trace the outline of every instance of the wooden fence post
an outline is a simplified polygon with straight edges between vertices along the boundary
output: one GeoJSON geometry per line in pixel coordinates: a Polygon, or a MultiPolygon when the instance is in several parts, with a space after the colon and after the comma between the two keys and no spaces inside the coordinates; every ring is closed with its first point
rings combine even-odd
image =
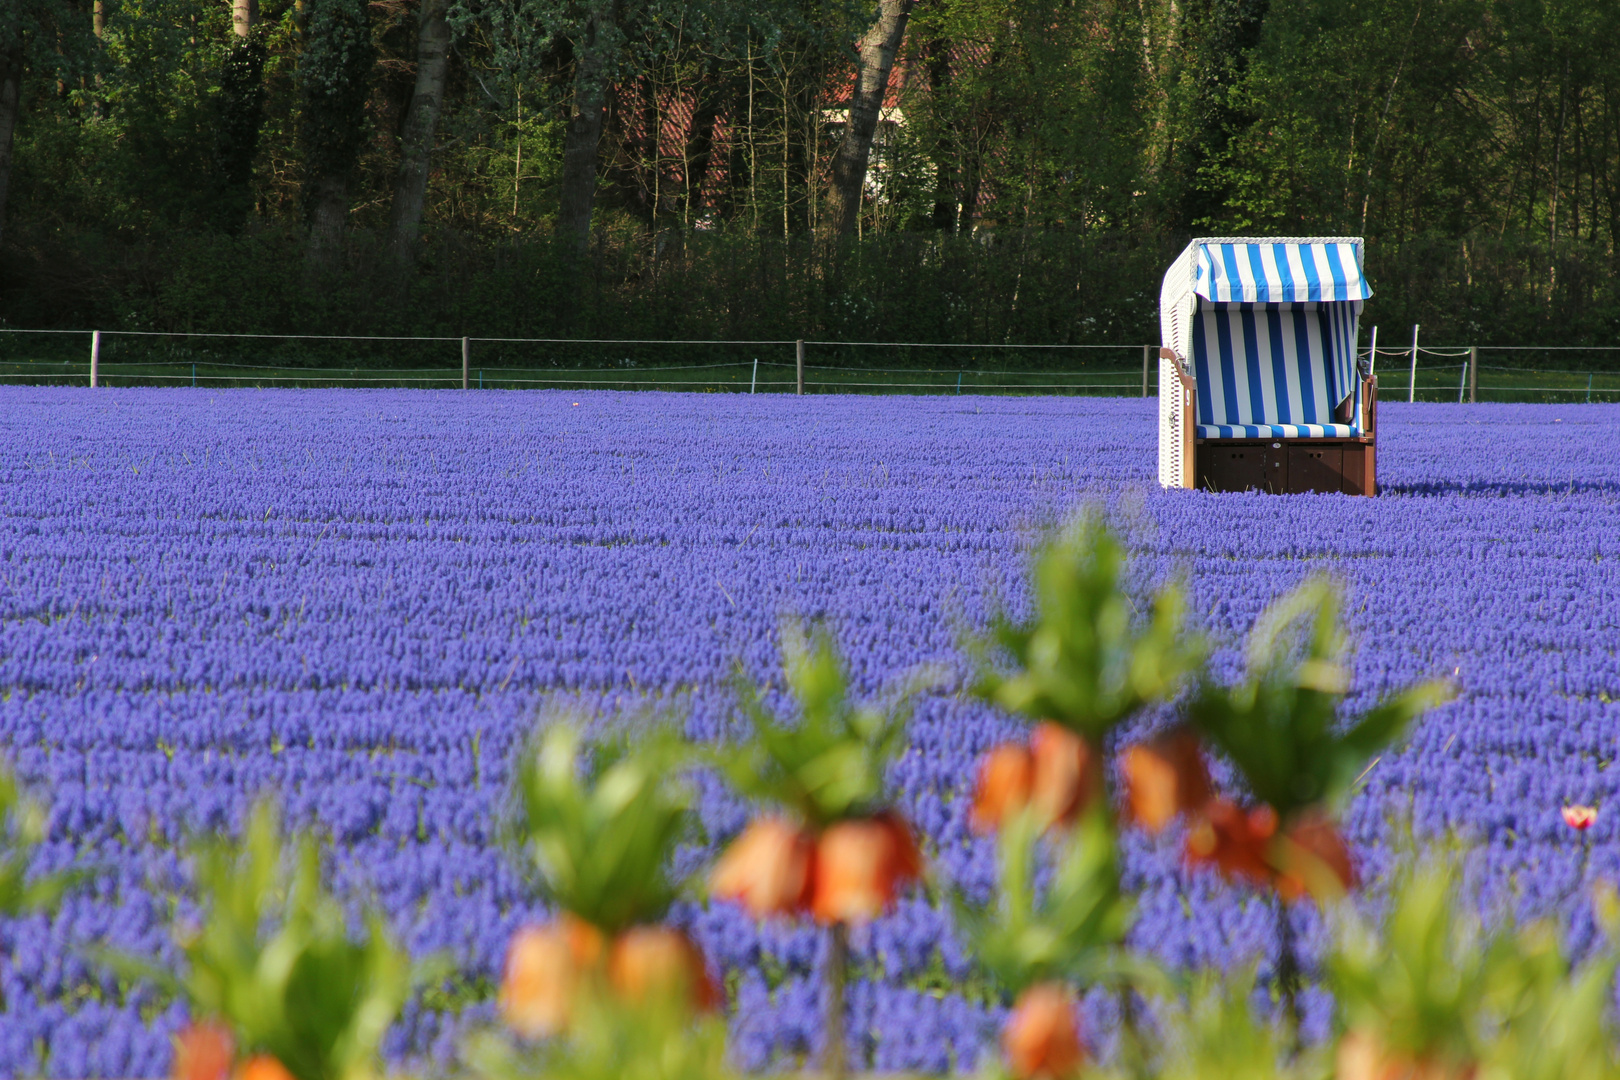
{"type": "Polygon", "coordinates": [[[1152,349],[1152,345],[1144,345],[1143,350],[1143,368],[1142,389],[1141,396],[1144,398],[1148,397],[1148,391],[1150,360],[1152,349]]]}
{"type": "Polygon", "coordinates": [[[802,395],[804,391],[804,368],[805,344],[803,339],[797,339],[796,344],[797,390],[797,394],[802,395]]]}
{"type": "Polygon", "coordinates": [[[1415,402],[1415,381],[1418,359],[1419,324],[1414,324],[1413,331],[1413,338],[1411,354],[1411,369],[1409,388],[1409,403],[1415,402]]]}
{"type": "Polygon", "coordinates": [[[1471,346],[1469,350],[1469,404],[1477,403],[1478,364],[1477,346],[1471,346]]]}
{"type": "Polygon", "coordinates": [[[470,346],[469,338],[463,337],[461,341],[462,371],[462,390],[469,390],[470,346]]]}
{"type": "Polygon", "coordinates": [[[91,388],[96,388],[98,384],[99,356],[101,343],[101,332],[97,330],[92,332],[89,384],[91,388]]]}

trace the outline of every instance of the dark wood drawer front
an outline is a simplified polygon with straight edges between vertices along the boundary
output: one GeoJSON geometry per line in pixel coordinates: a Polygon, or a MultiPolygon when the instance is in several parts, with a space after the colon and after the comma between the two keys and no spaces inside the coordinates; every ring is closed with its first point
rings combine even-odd
{"type": "Polygon", "coordinates": [[[1295,493],[1339,493],[1344,488],[1344,474],[1343,447],[1335,445],[1318,446],[1302,445],[1288,446],[1288,466],[1289,480],[1287,491],[1295,493]]]}
{"type": "Polygon", "coordinates": [[[1267,444],[1246,443],[1242,444],[1205,443],[1198,448],[1199,486],[1207,490],[1227,492],[1254,490],[1282,493],[1288,490],[1288,459],[1285,451],[1267,444]]]}

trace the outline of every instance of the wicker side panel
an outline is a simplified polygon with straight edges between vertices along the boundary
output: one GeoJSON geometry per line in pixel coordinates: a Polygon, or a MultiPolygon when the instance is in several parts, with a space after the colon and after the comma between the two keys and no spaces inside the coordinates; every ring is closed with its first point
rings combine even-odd
{"type": "Polygon", "coordinates": [[[1187,486],[1184,474],[1186,424],[1183,414],[1186,397],[1173,359],[1161,357],[1159,379],[1159,478],[1162,487],[1175,488],[1187,486]]]}

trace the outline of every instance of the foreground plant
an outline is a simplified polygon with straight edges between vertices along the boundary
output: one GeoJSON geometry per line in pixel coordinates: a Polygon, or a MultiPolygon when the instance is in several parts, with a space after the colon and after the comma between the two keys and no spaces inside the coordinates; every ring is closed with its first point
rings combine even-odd
{"type": "Polygon", "coordinates": [[[824,1010],[825,1071],[834,1078],[845,1074],[843,1003],[847,974],[849,924],[872,920],[890,908],[902,890],[922,877],[923,860],[909,823],[885,801],[885,768],[904,746],[909,694],[889,708],[851,702],[847,678],[830,636],[822,629],[809,634],[790,626],[783,630],[782,648],[787,685],[801,713],[797,725],[780,721],[766,708],[759,690],[747,681],[740,684],[742,703],[754,737],[723,751],[719,766],[741,794],[776,807],[775,815],[756,819],[728,848],[711,873],[711,893],[718,899],[737,902],[757,917],[811,917],[830,930],[824,1010]]]}
{"type": "Polygon", "coordinates": [[[685,749],[665,733],[652,733],[632,753],[623,743],[599,742],[586,751],[581,735],[571,726],[555,724],[535,743],[519,762],[514,788],[518,810],[517,837],[522,856],[538,878],[539,892],[558,912],[549,923],[522,928],[510,942],[500,997],[501,1013],[514,1032],[528,1039],[559,1035],[589,1039],[616,1008],[670,1010],[677,1016],[715,1009],[720,999],[699,949],[682,931],[659,925],[678,890],[668,871],[675,846],[691,829],[690,794],[676,777],[685,749]],[[588,1014],[600,1021],[588,1033],[577,1021],[588,1014]]]}
{"type": "Polygon", "coordinates": [[[1305,583],[1267,608],[1249,636],[1245,679],[1230,688],[1204,679],[1186,709],[1189,732],[1233,762],[1253,799],[1245,804],[1212,795],[1198,744],[1183,730],[1127,752],[1125,762],[1133,810],[1149,829],[1161,827],[1174,812],[1192,816],[1185,849],[1190,863],[1216,866],[1226,878],[1272,892],[1278,899],[1278,982],[1288,1020],[1297,1033],[1299,968],[1292,921],[1285,906],[1308,896],[1321,901],[1335,900],[1357,884],[1355,865],[1336,823],[1354,785],[1372,759],[1399,738],[1417,715],[1450,698],[1450,685],[1440,681],[1422,682],[1390,696],[1362,716],[1346,719],[1340,714],[1349,685],[1346,637],[1339,621],[1337,592],[1327,580],[1318,578],[1305,583]]]}
{"type": "Polygon", "coordinates": [[[1044,889],[1036,886],[1042,834],[1049,824],[1036,808],[1026,808],[1003,825],[998,836],[998,884],[992,904],[980,910],[955,895],[955,919],[977,962],[1015,1002],[1001,1035],[1007,1069],[1020,1080],[1064,1077],[1077,1071],[1087,1059],[1086,1043],[1077,1021],[1075,986],[1157,983],[1157,970],[1130,955],[1122,946],[1134,916],[1133,903],[1121,893],[1116,838],[1105,811],[1096,805],[1056,843],[1051,881],[1044,889]]]}
{"type": "Polygon", "coordinates": [[[77,870],[30,876],[29,871],[38,847],[46,835],[46,813],[44,808],[25,793],[10,769],[0,764],[0,916],[13,917],[55,909],[65,894],[85,876],[77,870]]]}
{"type": "Polygon", "coordinates": [[[1393,879],[1389,913],[1378,928],[1349,915],[1330,969],[1347,1032],[1338,1046],[1338,1080],[1378,1080],[1395,1075],[1436,1080],[1605,1080],[1618,1074],[1609,1005],[1618,959],[1614,939],[1620,927],[1620,905],[1611,886],[1600,886],[1593,896],[1594,912],[1607,937],[1596,957],[1577,967],[1561,953],[1557,928],[1545,921],[1493,932],[1486,930],[1460,886],[1459,864],[1446,858],[1428,858],[1419,869],[1403,868],[1393,879]]]}
{"type": "Polygon", "coordinates": [[[1020,625],[1001,617],[993,625],[990,639],[973,645],[981,663],[976,693],[1007,712],[1062,729],[1077,737],[1087,786],[1100,794],[1106,773],[1099,764],[1104,739],[1113,729],[1151,703],[1168,700],[1201,661],[1201,650],[1183,633],[1184,601],[1180,588],[1171,584],[1156,591],[1149,612],[1139,614],[1122,583],[1126,552],[1097,513],[1081,516],[1039,552],[1035,562],[1032,582],[1036,607],[1035,619],[1020,625]]]}
{"type": "Polygon", "coordinates": [[[187,1000],[193,1023],[177,1039],[174,1073],[178,1080],[221,1080],[234,1072],[243,1080],[368,1080],[382,1075],[378,1051],[383,1036],[414,988],[446,970],[438,961],[416,966],[392,939],[379,913],[367,911],[360,936],[352,933],[343,905],[323,887],[317,843],[311,834],[299,835],[288,850],[274,805],[263,801],[252,808],[241,840],[211,839],[198,844],[192,853],[203,921],[176,929],[184,964],[179,976],[132,958],[107,957],[115,968],[150,979],[187,1000]]]}

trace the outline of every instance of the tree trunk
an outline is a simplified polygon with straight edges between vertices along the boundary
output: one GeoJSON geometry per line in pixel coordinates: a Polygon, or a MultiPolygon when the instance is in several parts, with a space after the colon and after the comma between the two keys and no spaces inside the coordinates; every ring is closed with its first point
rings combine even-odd
{"type": "Polygon", "coordinates": [[[414,251],[422,220],[429,175],[429,164],[445,88],[451,32],[447,19],[448,0],[422,0],[417,46],[417,76],[410,103],[405,118],[401,144],[401,157],[390,214],[390,236],[395,259],[401,263],[408,263],[414,251]]]}
{"type": "Polygon", "coordinates": [[[366,134],[366,106],[371,72],[375,58],[366,0],[325,0],[312,13],[299,66],[301,89],[300,143],[305,171],[304,192],[310,230],[306,260],[312,271],[329,268],[340,249],[343,230],[348,212],[348,189],[366,134]]]}
{"type": "MultiPolygon", "coordinates": [[[[954,118],[946,122],[935,144],[933,155],[936,176],[932,222],[934,229],[953,234],[957,229],[958,203],[956,184],[956,122],[954,118]]],[[[935,38],[925,45],[931,95],[936,102],[947,101],[951,87],[951,44],[947,39],[935,38]]]]}
{"type": "Polygon", "coordinates": [[[826,208],[825,229],[830,237],[845,237],[856,231],[872,143],[891,70],[903,37],[912,0],[881,0],[878,16],[859,43],[857,81],[851,96],[848,120],[833,161],[826,208]]]}
{"type": "Polygon", "coordinates": [[[258,0],[232,0],[233,43],[222,66],[218,98],[218,115],[215,133],[215,158],[218,190],[214,213],[217,225],[229,234],[237,232],[254,205],[251,187],[253,166],[262,127],[264,99],[263,68],[267,55],[264,32],[254,33],[258,17],[258,0]]]}
{"type": "Polygon", "coordinates": [[[597,176],[599,145],[603,129],[612,51],[616,46],[617,28],[617,3],[605,2],[598,5],[590,19],[577,51],[572,115],[566,129],[556,231],[558,236],[578,253],[587,250],[597,176]]]}
{"type": "Polygon", "coordinates": [[[307,252],[307,259],[311,267],[330,267],[341,250],[343,232],[349,208],[347,175],[326,173],[311,180],[308,201],[308,217],[310,229],[307,252]]]}
{"type": "Polygon", "coordinates": [[[232,27],[234,36],[240,40],[245,40],[250,36],[253,27],[257,20],[258,8],[257,0],[233,0],[232,11],[232,27]]]}
{"type": "Polygon", "coordinates": [[[20,41],[0,52],[0,242],[2,242],[11,167],[13,136],[19,112],[20,88],[22,69],[22,50],[20,41]]]}

